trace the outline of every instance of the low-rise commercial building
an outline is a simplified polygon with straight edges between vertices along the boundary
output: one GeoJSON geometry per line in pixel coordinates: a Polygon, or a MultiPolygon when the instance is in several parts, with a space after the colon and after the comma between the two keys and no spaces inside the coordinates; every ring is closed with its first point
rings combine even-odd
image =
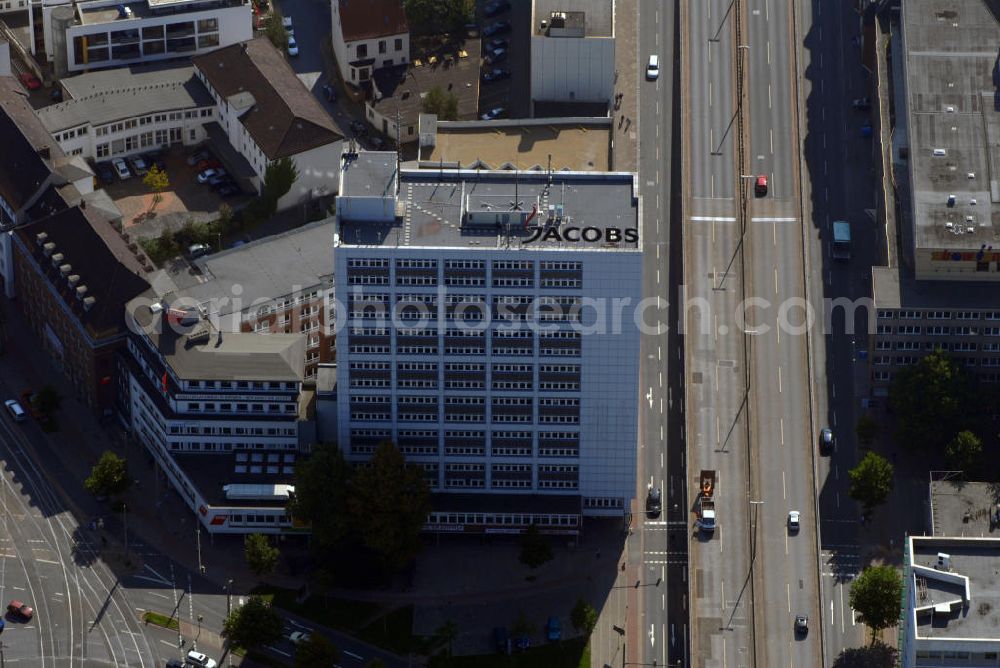
{"type": "Polygon", "coordinates": [[[886,231],[889,263],[873,268],[872,279],[876,322],[869,352],[875,396],[885,396],[896,371],[935,349],[943,349],[986,383],[1000,382],[1000,309],[992,286],[1000,277],[1000,249],[994,251],[1000,220],[993,177],[1000,165],[1000,150],[992,138],[1000,136],[1000,114],[996,114],[994,72],[1000,41],[997,4],[979,0],[910,0],[901,4],[892,40],[893,87],[887,98],[893,106],[892,159],[893,172],[886,207],[895,210],[895,225],[886,231]],[[941,30],[944,15],[952,27],[941,30]]]}
{"type": "Polygon", "coordinates": [[[614,0],[532,0],[532,24],[530,33],[531,97],[533,103],[608,103],[614,94],[615,70],[614,0]]]}
{"type": "Polygon", "coordinates": [[[217,119],[216,104],[190,66],[141,70],[130,68],[98,71],[63,80],[64,101],[37,110],[40,120],[66,153],[100,161],[180,144],[186,146],[199,144],[207,139],[206,126],[217,119]]]}
{"type": "Polygon", "coordinates": [[[249,0],[88,0],[82,2],[50,1],[42,3],[44,43],[47,58],[54,64],[57,77],[61,78],[68,73],[158,60],[186,58],[252,39],[252,9],[249,0]]]}
{"type": "Polygon", "coordinates": [[[1000,503],[995,484],[956,479],[946,472],[932,472],[929,488],[929,526],[931,535],[906,537],[903,547],[904,598],[900,623],[900,662],[903,668],[932,668],[970,666],[981,668],[1000,665],[1000,638],[995,630],[1000,624],[1000,586],[995,565],[1000,556],[1000,539],[991,536],[1000,526],[1000,503]]]}
{"type": "Polygon", "coordinates": [[[179,286],[177,292],[199,308],[217,329],[224,332],[254,332],[262,335],[301,333],[305,338],[303,379],[314,382],[319,365],[335,360],[333,285],[333,266],[331,252],[336,226],[334,220],[323,220],[195,260],[198,275],[179,286]]]}
{"type": "Polygon", "coordinates": [[[125,398],[123,409],[131,435],[143,445],[201,523],[211,533],[283,533],[297,530],[285,508],[294,487],[294,467],[315,437],[311,419],[313,394],[302,389],[304,335],[275,334],[270,336],[219,331],[188,301],[150,291],[133,300],[124,311],[130,330],[127,351],[120,356],[125,398]]]}

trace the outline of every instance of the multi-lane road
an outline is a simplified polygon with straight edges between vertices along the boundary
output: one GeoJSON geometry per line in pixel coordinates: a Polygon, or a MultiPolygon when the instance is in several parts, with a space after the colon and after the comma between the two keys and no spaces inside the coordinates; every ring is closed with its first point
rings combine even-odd
{"type": "Polygon", "coordinates": [[[139,666],[144,668],[158,665],[157,653],[143,633],[143,629],[115,574],[99,559],[96,533],[80,526],[59,500],[38,465],[28,453],[31,447],[20,426],[12,423],[5,413],[0,420],[0,455],[4,462],[0,487],[0,512],[0,601],[19,599],[34,607],[35,613],[31,621],[15,621],[8,615],[2,651],[5,664],[49,668],[100,666],[139,666]]]}
{"type": "Polygon", "coordinates": [[[686,374],[689,489],[697,490],[697,471],[703,468],[718,471],[719,528],[711,538],[691,532],[692,665],[829,666],[842,649],[863,643],[864,634],[847,602],[847,589],[858,568],[857,507],[847,499],[846,472],[857,459],[852,427],[864,379],[855,362],[863,346],[864,314],[856,316],[856,335],[844,335],[844,316],[835,313],[831,329],[823,331],[824,298],[867,297],[867,274],[873,262],[874,230],[864,209],[875,209],[875,187],[871,182],[871,147],[857,132],[863,120],[848,101],[869,94],[860,64],[858,16],[846,4],[794,3],[787,0],[711,0],[681,3],[685,32],[682,42],[684,75],[683,156],[686,374]],[[855,257],[851,264],[833,264],[829,251],[831,221],[849,219],[855,228],[855,257]],[[829,457],[817,449],[818,429],[830,424],[837,435],[837,448],[829,457]],[[797,614],[810,617],[809,633],[796,633],[792,625],[797,614]],[[786,522],[791,509],[801,512],[801,530],[792,533],[786,522]],[[767,177],[768,193],[757,198],[753,187],[759,174],[767,177]],[[811,303],[816,327],[805,327],[806,303],[811,303]]]}

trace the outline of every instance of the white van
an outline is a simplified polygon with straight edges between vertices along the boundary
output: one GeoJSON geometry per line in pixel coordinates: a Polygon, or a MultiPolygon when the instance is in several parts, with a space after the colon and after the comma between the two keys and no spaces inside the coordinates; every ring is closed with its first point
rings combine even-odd
{"type": "Polygon", "coordinates": [[[658,55],[650,55],[647,66],[646,75],[647,80],[657,80],[659,73],[659,60],[658,55]]]}
{"type": "Polygon", "coordinates": [[[16,422],[23,422],[28,417],[26,412],[17,400],[13,399],[9,399],[4,402],[7,410],[16,422]]]}

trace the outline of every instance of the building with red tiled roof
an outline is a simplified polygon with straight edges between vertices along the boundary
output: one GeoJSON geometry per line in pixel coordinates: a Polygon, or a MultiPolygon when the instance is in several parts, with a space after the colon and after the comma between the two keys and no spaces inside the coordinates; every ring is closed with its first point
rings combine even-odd
{"type": "Polygon", "coordinates": [[[361,85],[371,79],[377,69],[409,63],[409,27],[403,5],[403,0],[331,0],[332,18],[332,44],[342,79],[354,85],[361,85]]]}

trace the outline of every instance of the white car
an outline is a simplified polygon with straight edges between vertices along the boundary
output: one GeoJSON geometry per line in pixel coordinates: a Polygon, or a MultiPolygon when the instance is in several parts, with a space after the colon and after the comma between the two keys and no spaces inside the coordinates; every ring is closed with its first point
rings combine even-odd
{"type": "Polygon", "coordinates": [[[656,80],[659,75],[659,60],[658,55],[650,55],[647,65],[646,74],[646,78],[649,80],[656,80]]]}
{"type": "Polygon", "coordinates": [[[127,180],[132,176],[125,161],[121,158],[116,158],[112,160],[112,165],[117,175],[120,180],[127,180]]]}
{"type": "Polygon", "coordinates": [[[292,643],[297,644],[305,642],[309,640],[311,636],[310,632],[300,631],[294,631],[287,636],[292,643]]]}
{"type": "Polygon", "coordinates": [[[289,56],[296,56],[300,53],[295,39],[293,35],[289,35],[287,43],[287,51],[289,56]]]}
{"type": "Polygon", "coordinates": [[[190,650],[186,656],[186,660],[187,664],[201,668],[217,668],[217,662],[204,654],[195,650],[190,650]]]}
{"type": "Polygon", "coordinates": [[[283,27],[289,35],[294,35],[294,27],[290,16],[284,16],[282,19],[282,25],[283,27]]]}
{"type": "Polygon", "coordinates": [[[9,399],[5,401],[6,409],[15,421],[20,422],[26,420],[27,414],[19,402],[14,399],[9,399]]]}
{"type": "Polygon", "coordinates": [[[798,531],[800,527],[800,512],[796,510],[793,510],[788,512],[788,518],[787,522],[789,531],[794,533],[798,531]]]}

